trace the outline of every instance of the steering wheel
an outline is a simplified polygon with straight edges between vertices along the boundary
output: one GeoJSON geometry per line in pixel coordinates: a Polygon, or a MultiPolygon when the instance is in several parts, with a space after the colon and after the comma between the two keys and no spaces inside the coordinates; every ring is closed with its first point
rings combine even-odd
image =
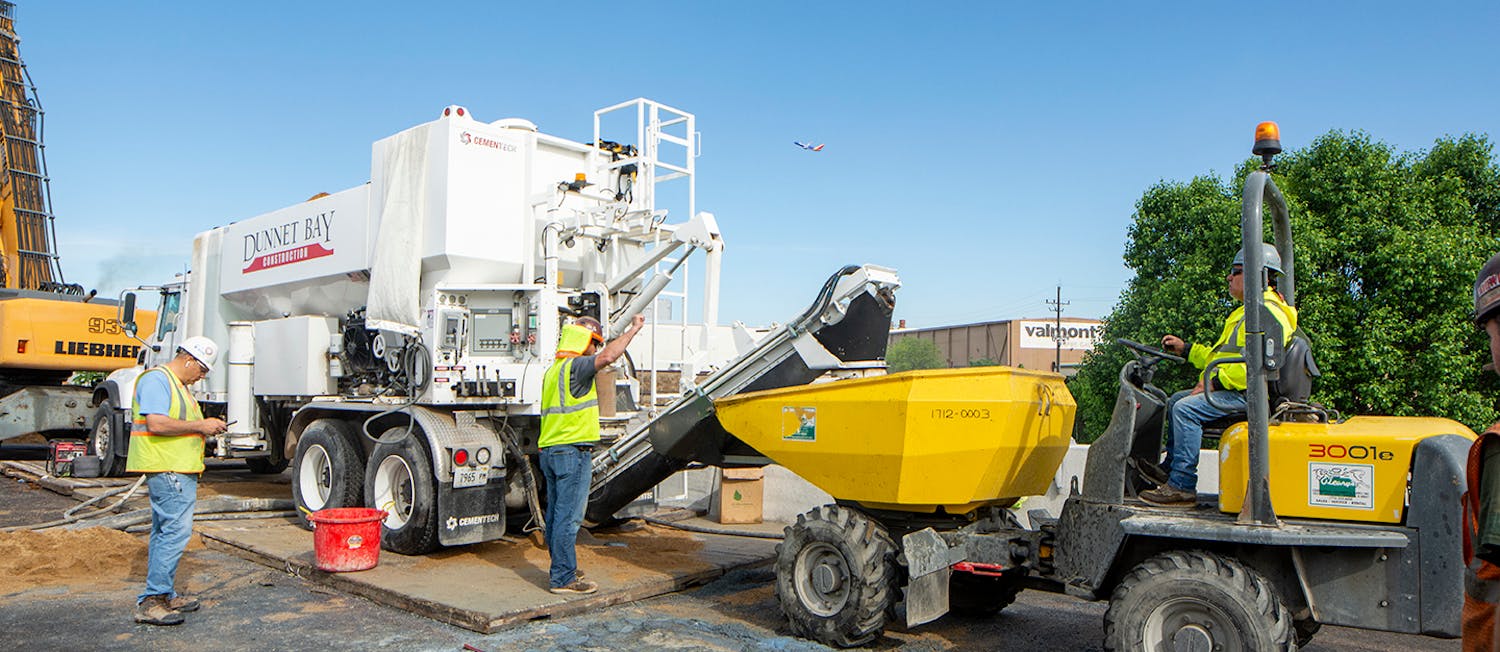
{"type": "Polygon", "coordinates": [[[1185,362],[1184,358],[1167,352],[1158,348],[1150,347],[1134,341],[1122,338],[1118,338],[1115,342],[1135,351],[1138,358],[1145,357],[1154,357],[1180,363],[1185,362]]]}

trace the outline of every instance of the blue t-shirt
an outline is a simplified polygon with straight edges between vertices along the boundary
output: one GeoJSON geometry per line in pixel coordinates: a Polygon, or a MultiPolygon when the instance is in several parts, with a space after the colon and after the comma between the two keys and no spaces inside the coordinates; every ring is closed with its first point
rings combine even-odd
{"type": "Polygon", "coordinates": [[[137,381],[135,391],[135,397],[140,409],[140,415],[156,414],[170,416],[170,409],[172,388],[170,382],[165,376],[163,371],[155,371],[143,374],[137,381]]]}

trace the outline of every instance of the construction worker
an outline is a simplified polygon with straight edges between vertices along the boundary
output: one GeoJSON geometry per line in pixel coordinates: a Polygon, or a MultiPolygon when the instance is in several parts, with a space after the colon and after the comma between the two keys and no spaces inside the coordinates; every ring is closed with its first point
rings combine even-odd
{"type": "MultiPolygon", "coordinates": [[[[1216,368],[1213,375],[1201,374],[1194,389],[1175,393],[1167,403],[1167,445],[1163,469],[1142,463],[1143,474],[1158,487],[1138,493],[1143,501],[1159,506],[1190,507],[1196,504],[1197,468],[1204,424],[1216,419],[1245,411],[1247,404],[1244,391],[1247,385],[1245,363],[1225,363],[1216,368]],[[1215,404],[1209,403],[1205,393],[1211,391],[1215,404]]],[[[1184,355],[1200,370],[1215,360],[1243,356],[1244,342],[1244,251],[1240,250],[1235,257],[1228,272],[1227,283],[1230,294],[1241,303],[1225,320],[1221,333],[1213,345],[1188,344],[1176,335],[1165,335],[1160,339],[1164,348],[1179,355],[1184,355]]],[[[1282,329],[1283,345],[1288,345],[1297,326],[1297,310],[1287,304],[1276,290],[1276,276],[1282,272],[1280,255],[1273,245],[1263,243],[1264,266],[1268,274],[1264,302],[1282,329]]]]}
{"type": "Polygon", "coordinates": [[[545,510],[545,537],[550,556],[549,591],[559,594],[588,594],[597,591],[597,585],[578,576],[575,542],[584,512],[591,481],[592,453],[600,434],[598,402],[595,378],[597,371],[615,362],[644,325],[644,318],[636,314],[628,331],[605,345],[601,323],[587,316],[564,326],[560,335],[555,361],[545,374],[543,384],[541,431],[539,438],[540,464],[546,483],[548,500],[545,510]]]}
{"type": "Polygon", "coordinates": [[[136,381],[132,410],[133,421],[126,470],[145,474],[152,512],[145,591],[138,598],[134,621],[154,625],[177,625],[184,621],[182,613],[198,610],[199,601],[175,592],[175,577],[179,561],[191,535],[199,474],[204,470],[204,437],[227,431],[224,420],[203,417],[200,406],[186,388],[209,374],[218,355],[218,346],[209,338],[197,336],[184,339],[172,361],[144,372],[136,381]]]}
{"type": "MultiPolygon", "coordinates": [[[[1497,603],[1500,603],[1500,446],[1494,445],[1500,433],[1500,423],[1496,423],[1477,438],[1470,450],[1466,474],[1464,551],[1467,567],[1465,573],[1465,596],[1462,617],[1462,642],[1464,651],[1500,650],[1495,624],[1497,603]]],[[[1500,374],[1500,254],[1495,254],[1478,272],[1473,292],[1475,324],[1487,332],[1492,366],[1500,374]]]]}

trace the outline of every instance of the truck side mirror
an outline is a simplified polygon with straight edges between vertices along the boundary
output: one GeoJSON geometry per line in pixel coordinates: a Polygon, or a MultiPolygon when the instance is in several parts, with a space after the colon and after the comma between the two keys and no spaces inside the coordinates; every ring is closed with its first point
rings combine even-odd
{"type": "Polygon", "coordinates": [[[135,313],[136,295],[132,292],[126,292],[124,296],[119,318],[119,323],[126,333],[134,337],[138,329],[135,319],[135,313]]]}

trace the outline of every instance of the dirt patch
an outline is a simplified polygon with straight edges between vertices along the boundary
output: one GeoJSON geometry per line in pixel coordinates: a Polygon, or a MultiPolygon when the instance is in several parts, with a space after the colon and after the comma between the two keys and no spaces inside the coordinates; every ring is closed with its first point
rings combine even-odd
{"type": "Polygon", "coordinates": [[[81,530],[20,531],[0,534],[0,594],[8,594],[32,587],[84,584],[106,579],[125,581],[136,564],[144,565],[148,547],[144,540],[120,531],[102,528],[86,528],[81,530]]]}
{"type": "MultiPolygon", "coordinates": [[[[146,535],[137,536],[113,529],[95,527],[75,530],[20,531],[0,534],[0,596],[38,587],[64,587],[89,590],[97,589],[101,583],[134,581],[144,578],[146,572],[148,539],[146,535]]],[[[179,563],[178,580],[202,571],[198,562],[186,556],[179,563]]],[[[189,552],[206,550],[202,540],[195,532],[185,548],[189,552]]]]}

